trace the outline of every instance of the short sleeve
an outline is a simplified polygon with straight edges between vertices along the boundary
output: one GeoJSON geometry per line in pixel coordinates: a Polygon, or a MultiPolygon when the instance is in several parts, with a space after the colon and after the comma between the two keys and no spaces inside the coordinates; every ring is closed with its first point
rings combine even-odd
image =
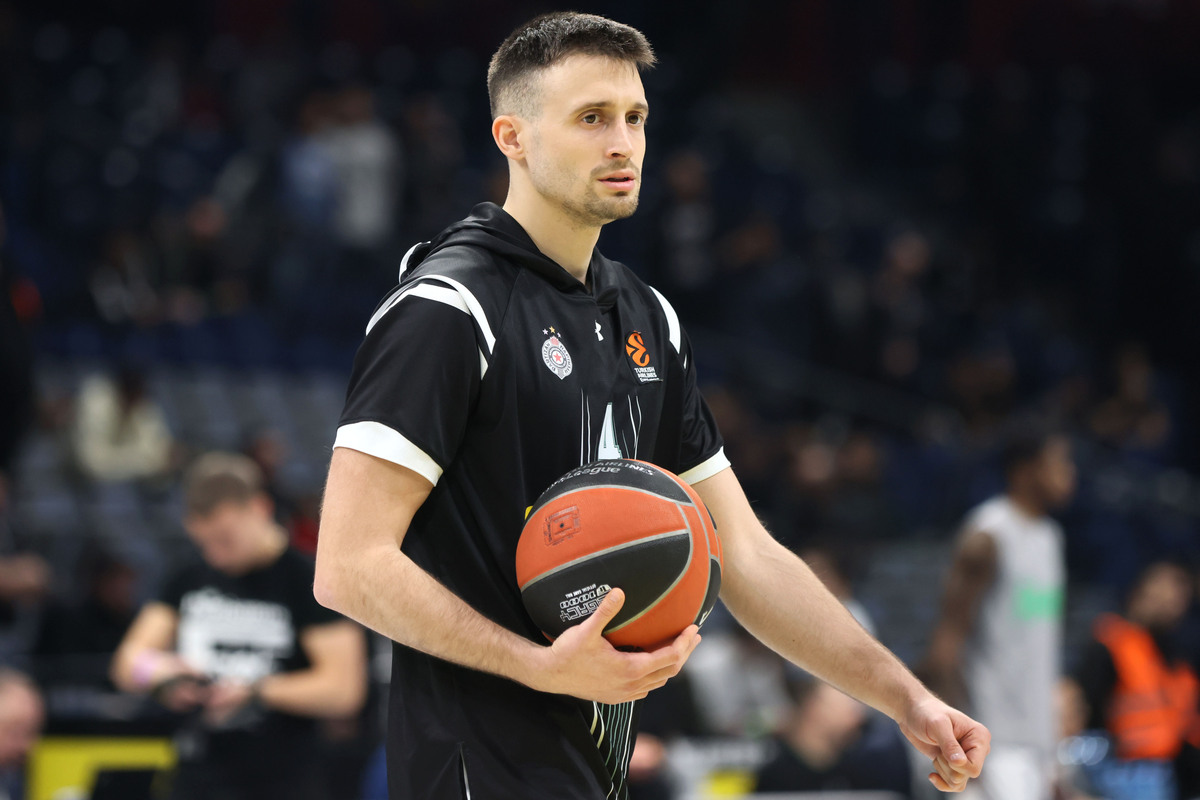
{"type": "Polygon", "coordinates": [[[166,577],[160,586],[155,598],[159,602],[163,603],[178,612],[182,601],[183,595],[193,587],[196,565],[188,564],[187,566],[174,568],[166,577]]]}
{"type": "Polygon", "coordinates": [[[334,446],[357,450],[412,469],[435,484],[457,450],[466,429],[469,414],[478,395],[482,374],[486,364],[470,309],[453,288],[428,283],[401,286],[378,310],[355,359],[334,446]]]}
{"type": "Polygon", "coordinates": [[[684,387],[682,399],[682,431],[680,453],[680,477],[689,484],[694,484],[709,478],[728,467],[730,463],[724,452],[722,438],[715,420],[698,386],[696,370],[690,343],[685,333],[681,333],[680,357],[683,361],[684,375],[684,387]]]}

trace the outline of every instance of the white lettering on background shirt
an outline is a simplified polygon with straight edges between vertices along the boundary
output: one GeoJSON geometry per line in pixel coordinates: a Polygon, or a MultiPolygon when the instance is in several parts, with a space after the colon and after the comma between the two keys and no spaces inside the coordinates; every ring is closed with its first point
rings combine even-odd
{"type": "Polygon", "coordinates": [[[289,610],[281,604],[228,596],[211,587],[183,595],[181,603],[178,642],[179,654],[192,665],[214,678],[227,678],[253,682],[275,672],[277,664],[293,653],[294,629],[289,610]]]}

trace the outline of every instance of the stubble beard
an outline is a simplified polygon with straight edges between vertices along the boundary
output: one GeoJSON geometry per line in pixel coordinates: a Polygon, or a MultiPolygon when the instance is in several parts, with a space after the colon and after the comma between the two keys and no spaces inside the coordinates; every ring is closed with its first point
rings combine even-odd
{"type": "MultiPolygon", "coordinates": [[[[533,175],[535,188],[544,196],[554,202],[578,228],[598,228],[610,222],[631,216],[637,209],[639,197],[636,189],[621,195],[606,198],[599,195],[596,189],[589,185],[583,189],[573,188],[571,179],[561,172],[562,180],[540,180],[533,175]]],[[[589,182],[596,180],[589,176],[589,182]]]]}
{"type": "Polygon", "coordinates": [[[563,202],[563,208],[577,223],[599,227],[616,220],[627,218],[635,212],[638,204],[638,196],[631,191],[628,195],[609,198],[600,197],[593,193],[585,195],[582,202],[563,202]]]}

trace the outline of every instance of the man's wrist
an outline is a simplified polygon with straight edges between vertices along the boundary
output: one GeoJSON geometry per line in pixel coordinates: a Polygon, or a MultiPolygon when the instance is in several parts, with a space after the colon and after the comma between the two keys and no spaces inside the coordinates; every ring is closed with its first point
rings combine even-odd
{"type": "Polygon", "coordinates": [[[549,671],[548,656],[551,648],[522,639],[516,645],[512,654],[512,662],[515,667],[513,673],[510,677],[522,684],[538,691],[550,691],[545,682],[549,671]]]}
{"type": "Polygon", "coordinates": [[[130,678],[135,690],[147,692],[152,691],[156,686],[171,676],[162,674],[164,662],[167,658],[166,654],[160,651],[147,649],[137,653],[132,662],[130,669],[130,678]]]}
{"type": "Polygon", "coordinates": [[[269,702],[265,696],[265,687],[270,680],[271,676],[266,676],[251,683],[249,687],[250,695],[248,702],[265,709],[269,706],[269,702]]]}

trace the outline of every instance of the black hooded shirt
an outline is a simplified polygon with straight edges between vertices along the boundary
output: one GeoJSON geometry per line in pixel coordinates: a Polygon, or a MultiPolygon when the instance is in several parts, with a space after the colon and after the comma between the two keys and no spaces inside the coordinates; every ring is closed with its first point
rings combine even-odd
{"type": "MultiPolygon", "coordinates": [[[[523,608],[515,573],[515,552],[526,510],[553,481],[574,467],[604,458],[636,458],[652,462],[694,484],[728,467],[720,435],[697,386],[689,344],[669,303],[622,265],[593,252],[586,285],[541,253],[522,227],[500,207],[487,202],[428,242],[412,248],[401,266],[401,282],[377,308],[355,361],[335,444],[404,465],[435,484],[407,531],[401,549],[474,609],[500,625],[541,644],[546,642],[523,608]]],[[[625,776],[636,730],[636,704],[609,705],[538,692],[506,679],[458,666],[397,644],[393,655],[387,765],[391,798],[508,800],[625,798],[625,776]]]]}

